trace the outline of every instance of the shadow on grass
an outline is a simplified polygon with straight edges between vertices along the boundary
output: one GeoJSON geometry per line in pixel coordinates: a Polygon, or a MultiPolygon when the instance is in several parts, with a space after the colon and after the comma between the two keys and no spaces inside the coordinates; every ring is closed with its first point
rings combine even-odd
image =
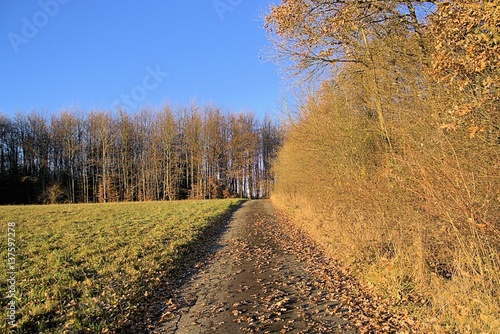
{"type": "Polygon", "coordinates": [[[148,333],[152,331],[166,307],[166,302],[174,296],[174,292],[178,290],[194,275],[204,268],[211,254],[216,253],[219,248],[218,243],[224,231],[226,231],[233,215],[247,200],[243,200],[231,206],[227,212],[211,219],[213,223],[200,230],[191,241],[178,248],[178,252],[173,262],[163,264],[159,275],[145,277],[141,279],[142,286],[132,295],[128,295],[127,302],[134,306],[124,324],[117,324],[120,314],[115,315],[116,319],[107,319],[112,325],[109,332],[124,333],[148,333]],[[151,292],[145,295],[144,290],[151,292]]]}

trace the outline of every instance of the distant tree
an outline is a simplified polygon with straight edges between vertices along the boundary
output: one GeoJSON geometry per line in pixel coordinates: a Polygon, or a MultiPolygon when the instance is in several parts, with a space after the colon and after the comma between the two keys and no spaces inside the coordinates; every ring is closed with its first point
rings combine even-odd
{"type": "Polygon", "coordinates": [[[165,105],[162,109],[156,116],[157,131],[153,135],[155,138],[154,142],[157,146],[161,156],[160,159],[161,162],[159,171],[162,190],[160,199],[165,200],[175,200],[177,197],[179,180],[178,161],[179,161],[176,143],[179,133],[178,134],[177,121],[169,105],[165,105]]]}
{"type": "Polygon", "coordinates": [[[136,163],[134,160],[136,154],[134,138],[135,138],[136,127],[130,116],[123,110],[119,109],[117,117],[118,135],[118,144],[119,148],[117,165],[118,163],[118,187],[121,200],[128,201],[132,201],[136,195],[134,191],[135,185],[133,182],[135,178],[134,174],[136,173],[135,168],[136,163]]]}
{"type": "Polygon", "coordinates": [[[218,198],[223,197],[223,192],[226,188],[227,172],[228,167],[227,165],[228,129],[226,115],[221,112],[218,108],[208,107],[204,113],[203,144],[205,151],[206,158],[204,170],[205,176],[205,191],[207,198],[218,198]]]}
{"type": "Polygon", "coordinates": [[[65,183],[64,179],[67,175],[67,185],[70,201],[74,203],[77,201],[77,174],[79,169],[78,162],[78,157],[81,153],[83,134],[83,123],[82,119],[77,117],[74,112],[64,111],[57,115],[53,116],[51,122],[52,136],[54,141],[53,146],[54,154],[60,162],[55,162],[54,166],[59,166],[56,177],[59,183],[65,183]]]}
{"type": "MultiPolygon", "coordinates": [[[[25,164],[26,169],[24,174],[23,183],[27,183],[26,187],[30,187],[29,183],[35,181],[35,188],[34,193],[41,194],[45,193],[51,176],[50,169],[50,165],[52,138],[49,124],[47,119],[40,113],[32,112],[27,116],[25,125],[27,126],[23,141],[23,155],[26,155],[25,164]]],[[[31,199],[30,200],[36,201],[39,199],[31,199]]]]}
{"type": "Polygon", "coordinates": [[[201,198],[202,185],[201,174],[202,152],[202,119],[199,107],[193,103],[192,103],[189,109],[184,109],[183,118],[183,137],[185,146],[186,176],[186,189],[188,192],[190,198],[201,198]]]}
{"type": "Polygon", "coordinates": [[[97,189],[93,189],[96,195],[97,193],[98,201],[106,203],[110,200],[110,186],[111,188],[110,179],[110,161],[113,127],[113,121],[110,112],[98,111],[89,113],[89,128],[91,135],[91,139],[94,143],[94,147],[98,153],[97,157],[100,170],[99,175],[95,178],[95,182],[97,182],[97,189]]]}
{"type": "Polygon", "coordinates": [[[282,136],[279,126],[273,123],[272,119],[270,117],[266,116],[262,122],[260,129],[260,142],[261,166],[260,170],[261,174],[259,178],[261,183],[259,187],[260,191],[260,197],[270,197],[271,189],[274,183],[274,174],[272,170],[274,162],[277,156],[278,150],[281,146],[282,136]]]}
{"type": "Polygon", "coordinates": [[[256,130],[257,124],[254,115],[250,113],[239,113],[241,114],[231,115],[229,117],[230,139],[228,144],[229,150],[228,176],[230,177],[229,189],[232,193],[236,194],[240,197],[250,197],[255,187],[254,183],[253,170],[254,163],[256,159],[256,149],[259,145],[259,141],[256,130]]]}
{"type": "Polygon", "coordinates": [[[153,111],[148,108],[143,108],[135,117],[136,126],[135,141],[138,169],[137,181],[138,199],[142,201],[154,200],[154,161],[156,153],[152,142],[152,134],[154,130],[154,118],[153,111]]]}
{"type": "Polygon", "coordinates": [[[19,176],[19,161],[21,146],[21,140],[16,122],[3,115],[0,115],[0,203],[4,204],[15,203],[21,203],[27,199],[23,199],[19,176]]]}

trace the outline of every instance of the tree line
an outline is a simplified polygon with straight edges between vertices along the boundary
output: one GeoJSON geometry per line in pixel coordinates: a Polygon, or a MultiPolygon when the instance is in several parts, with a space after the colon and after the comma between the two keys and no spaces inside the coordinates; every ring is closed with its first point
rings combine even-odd
{"type": "Polygon", "coordinates": [[[62,203],[202,199],[241,197],[259,198],[269,196],[270,188],[274,181],[271,164],[280,143],[280,129],[269,117],[259,120],[251,113],[232,114],[211,106],[198,106],[193,104],[188,107],[173,108],[167,105],[159,109],[146,108],[133,115],[119,109],[115,111],[92,111],[86,114],[79,111],[64,110],[49,117],[39,112],[11,117],[0,115],[0,204],[62,203]]]}

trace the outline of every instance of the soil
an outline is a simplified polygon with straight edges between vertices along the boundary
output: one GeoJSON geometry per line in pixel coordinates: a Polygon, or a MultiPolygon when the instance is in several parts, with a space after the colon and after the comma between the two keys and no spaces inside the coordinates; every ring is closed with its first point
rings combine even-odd
{"type": "Polygon", "coordinates": [[[173,288],[150,332],[155,333],[357,333],[381,332],[389,333],[398,331],[399,318],[389,314],[386,306],[361,288],[352,277],[342,271],[340,267],[323,255],[322,250],[302,232],[279,218],[268,200],[252,200],[244,203],[233,215],[217,239],[212,242],[204,259],[196,263],[177,286],[173,288]]]}

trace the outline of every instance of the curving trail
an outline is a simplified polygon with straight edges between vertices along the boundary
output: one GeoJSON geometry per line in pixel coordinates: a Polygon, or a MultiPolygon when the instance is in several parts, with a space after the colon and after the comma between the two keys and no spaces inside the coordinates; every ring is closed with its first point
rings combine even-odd
{"type": "Polygon", "coordinates": [[[397,332],[397,318],[387,313],[385,305],[378,305],[371,296],[363,292],[352,278],[345,274],[333,263],[324,257],[319,249],[301,232],[282,222],[276,217],[269,200],[252,200],[245,203],[233,216],[226,230],[213,248],[208,260],[190,277],[175,291],[165,305],[153,333],[348,333],[371,332],[397,332]]]}

